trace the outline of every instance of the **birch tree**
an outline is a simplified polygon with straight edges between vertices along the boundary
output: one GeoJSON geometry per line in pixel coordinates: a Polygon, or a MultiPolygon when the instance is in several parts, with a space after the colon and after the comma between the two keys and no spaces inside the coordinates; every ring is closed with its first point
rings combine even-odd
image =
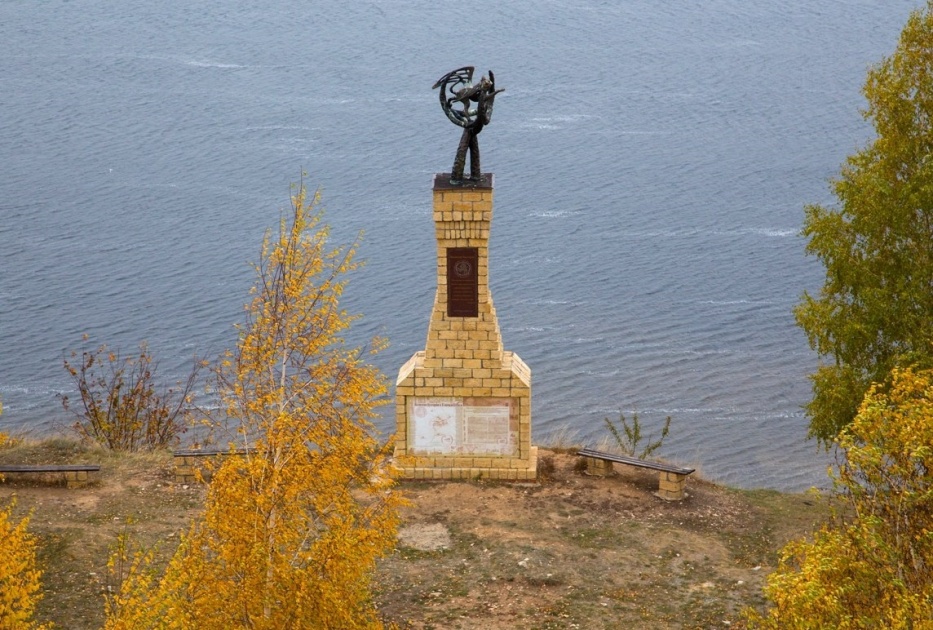
{"type": "Polygon", "coordinates": [[[342,337],[356,317],[341,309],[339,301],[346,285],[347,273],[355,269],[356,246],[330,248],[317,194],[309,201],[302,186],[293,197],[291,213],[264,240],[256,270],[256,279],[236,350],[226,354],[217,372],[226,411],[234,427],[230,454],[213,474],[203,517],[191,528],[162,576],[156,579],[143,559],[133,563],[121,589],[108,605],[108,628],[256,628],[381,628],[369,592],[375,560],[393,545],[400,499],[388,467],[387,452],[374,435],[373,419],[387,392],[384,378],[367,360],[385,344],[378,338],[365,347],[351,347],[342,337]]]}
{"type": "Polygon", "coordinates": [[[830,445],[838,432],[852,421],[871,383],[882,383],[895,366],[915,365],[933,368],[933,124],[933,2],[928,2],[925,10],[913,12],[903,30],[894,53],[869,71],[863,92],[869,104],[863,115],[872,122],[877,137],[869,145],[848,158],[832,187],[839,207],[807,206],[803,234],[808,238],[807,253],[818,257],[826,269],[825,281],[817,296],[805,293],[795,312],[797,323],[806,331],[811,347],[821,355],[822,363],[812,375],[813,397],[806,408],[810,419],[810,434],[830,445]]]}

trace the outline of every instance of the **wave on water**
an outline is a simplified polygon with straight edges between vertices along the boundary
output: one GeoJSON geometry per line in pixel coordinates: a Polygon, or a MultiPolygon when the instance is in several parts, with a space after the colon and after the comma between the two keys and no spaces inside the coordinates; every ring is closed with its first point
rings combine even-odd
{"type": "Polygon", "coordinates": [[[536,122],[575,122],[586,119],[598,117],[596,116],[588,114],[571,114],[569,115],[559,115],[553,116],[532,118],[531,121],[536,122]]]}
{"type": "Polygon", "coordinates": [[[780,228],[748,227],[725,230],[721,229],[707,229],[695,227],[672,230],[627,230],[619,232],[617,237],[640,238],[675,238],[709,236],[725,236],[729,237],[750,236],[762,236],[772,238],[784,238],[796,236],[800,229],[780,228]]]}
{"type": "Polygon", "coordinates": [[[570,343],[580,344],[595,343],[599,343],[605,341],[605,337],[578,337],[576,338],[567,338],[566,341],[570,343]]]}
{"type": "Polygon", "coordinates": [[[616,406],[594,406],[587,410],[594,413],[622,413],[627,415],[636,413],[640,416],[687,414],[702,414],[707,416],[727,414],[735,410],[720,407],[704,408],[659,407],[636,408],[616,406]]]}
{"type": "Polygon", "coordinates": [[[583,214],[582,211],[577,210],[575,211],[537,211],[531,212],[526,216],[541,218],[563,218],[583,214]]]}
{"type": "Polygon", "coordinates": [[[750,228],[739,228],[735,230],[727,230],[720,232],[713,232],[713,234],[720,234],[727,236],[749,234],[757,236],[771,236],[777,238],[784,238],[790,236],[795,236],[801,231],[797,229],[779,228],[763,228],[754,227],[750,228]]]}
{"type": "Polygon", "coordinates": [[[606,377],[617,376],[621,371],[617,368],[612,370],[583,370],[582,374],[589,376],[606,377]]]}
{"type": "Polygon", "coordinates": [[[703,304],[727,306],[742,305],[781,305],[784,303],[770,300],[752,300],[741,299],[737,300],[703,300],[694,303],[703,304]]]}
{"type": "Polygon", "coordinates": [[[564,128],[565,124],[569,123],[573,124],[591,118],[597,118],[597,116],[585,114],[573,114],[571,115],[562,115],[530,118],[528,122],[520,123],[520,128],[529,128],[547,130],[555,130],[564,128]]]}
{"type": "Polygon", "coordinates": [[[747,230],[747,232],[764,236],[775,237],[786,237],[798,235],[799,230],[795,229],[760,228],[751,228],[747,230]]]}
{"type": "Polygon", "coordinates": [[[305,131],[310,131],[321,130],[321,127],[313,127],[298,125],[267,125],[263,126],[248,126],[244,129],[247,131],[284,131],[288,130],[305,131]]]}
{"type": "Polygon", "coordinates": [[[242,69],[250,67],[246,65],[227,63],[214,62],[208,61],[188,60],[183,63],[189,66],[201,68],[232,69],[242,69]]]}
{"type": "Polygon", "coordinates": [[[628,351],[644,350],[668,348],[670,344],[662,342],[628,342],[630,343],[616,344],[612,344],[607,347],[614,350],[628,351]]]}
{"type": "Polygon", "coordinates": [[[559,257],[528,256],[528,257],[510,259],[507,264],[514,265],[521,265],[540,264],[544,263],[549,264],[561,264],[564,260],[559,257]]]}
{"type": "Polygon", "coordinates": [[[754,47],[761,46],[760,42],[754,40],[742,39],[714,42],[712,45],[719,48],[735,48],[754,47]]]}
{"type": "MultiPolygon", "coordinates": [[[[586,304],[588,302],[580,301],[545,299],[520,299],[515,301],[518,303],[537,305],[564,305],[581,306],[586,304]]],[[[571,328],[576,325],[571,323],[566,326],[571,328]]]]}

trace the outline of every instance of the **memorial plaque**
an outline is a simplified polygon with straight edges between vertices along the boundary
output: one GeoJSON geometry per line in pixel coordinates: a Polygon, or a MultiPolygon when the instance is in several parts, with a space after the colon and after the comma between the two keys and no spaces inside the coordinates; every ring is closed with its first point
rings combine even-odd
{"type": "Polygon", "coordinates": [[[454,317],[478,317],[478,252],[477,248],[447,248],[447,269],[448,315],[454,317]]]}
{"type": "Polygon", "coordinates": [[[513,422],[512,401],[506,398],[459,399],[455,398],[416,398],[411,402],[410,416],[413,420],[414,432],[409,447],[412,452],[420,454],[468,454],[513,455],[517,447],[517,422],[513,422]]]}

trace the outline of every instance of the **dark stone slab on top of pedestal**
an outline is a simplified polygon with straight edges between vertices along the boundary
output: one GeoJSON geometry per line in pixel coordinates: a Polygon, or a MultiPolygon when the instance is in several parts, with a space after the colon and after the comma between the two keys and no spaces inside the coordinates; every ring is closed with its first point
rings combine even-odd
{"type": "Polygon", "coordinates": [[[456,190],[477,189],[481,190],[485,189],[489,190],[493,189],[494,181],[494,173],[483,173],[481,180],[477,181],[466,179],[460,184],[450,184],[451,173],[436,173],[434,177],[434,190],[456,190]]]}

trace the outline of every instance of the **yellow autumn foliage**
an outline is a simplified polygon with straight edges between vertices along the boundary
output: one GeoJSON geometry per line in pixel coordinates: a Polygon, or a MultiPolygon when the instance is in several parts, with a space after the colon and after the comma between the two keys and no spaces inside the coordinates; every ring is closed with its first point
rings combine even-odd
{"type": "Polygon", "coordinates": [[[40,588],[41,571],[36,566],[36,540],[27,530],[29,518],[25,517],[15,524],[12,520],[12,512],[15,504],[12,500],[6,507],[0,510],[0,628],[7,630],[39,630],[50,626],[35,624],[33,617],[36,605],[41,597],[40,588]]]}
{"type": "MultiPolygon", "coordinates": [[[[13,442],[12,438],[7,434],[1,431],[0,432],[0,448],[11,446],[13,442]]],[[[2,401],[0,401],[0,415],[2,415],[3,409],[2,401]]]]}
{"type": "Polygon", "coordinates": [[[833,521],[817,531],[812,542],[795,540],[784,548],[778,569],[769,578],[765,592],[772,605],[765,616],[753,615],[753,626],[762,628],[837,629],[875,628],[915,630],[933,628],[933,371],[916,371],[907,368],[894,370],[889,387],[872,386],[852,424],[836,440],[845,457],[833,479],[841,507],[833,521]]]}
{"type": "Polygon", "coordinates": [[[328,229],[322,224],[317,195],[309,203],[302,186],[293,198],[292,215],[282,220],[277,234],[266,234],[257,268],[257,278],[236,351],[228,353],[217,373],[231,428],[230,449],[248,449],[247,455],[231,453],[213,473],[203,517],[191,527],[162,576],[154,575],[149,559],[138,555],[130,560],[127,575],[108,608],[107,629],[278,629],[377,628],[382,627],[371,600],[370,585],[376,559],[393,546],[400,500],[387,461],[387,448],[378,444],[372,424],[377,406],[385,402],[386,384],[378,370],[366,362],[368,352],[378,350],[384,343],[377,339],[367,348],[350,348],[341,337],[355,318],[339,308],[339,302],[356,248],[328,248],[328,229]]]}

